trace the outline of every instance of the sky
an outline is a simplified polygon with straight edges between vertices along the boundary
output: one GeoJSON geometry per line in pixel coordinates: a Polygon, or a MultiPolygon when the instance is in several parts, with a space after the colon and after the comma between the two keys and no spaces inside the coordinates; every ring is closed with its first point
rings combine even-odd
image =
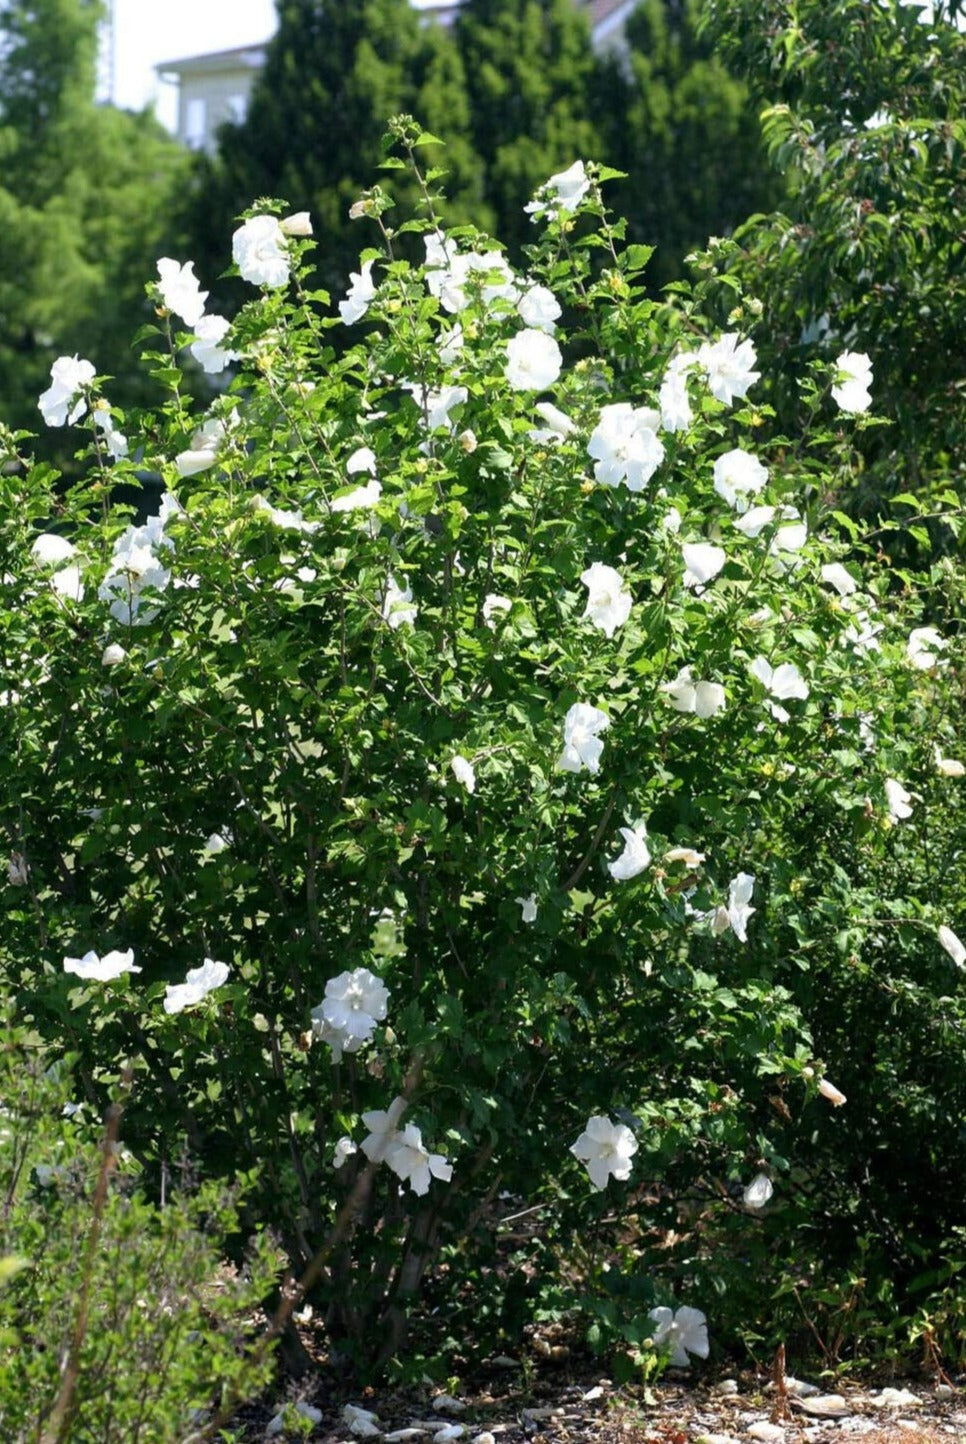
{"type": "MultiPolygon", "coordinates": [[[[176,87],[160,83],[153,68],[157,63],[265,40],[275,28],[275,0],[113,0],[114,22],[114,75],[113,100],[121,107],[139,109],[155,100],[160,120],[172,128],[176,117],[176,87]]],[[[106,93],[107,59],[102,55],[102,92],[106,93]]]]}

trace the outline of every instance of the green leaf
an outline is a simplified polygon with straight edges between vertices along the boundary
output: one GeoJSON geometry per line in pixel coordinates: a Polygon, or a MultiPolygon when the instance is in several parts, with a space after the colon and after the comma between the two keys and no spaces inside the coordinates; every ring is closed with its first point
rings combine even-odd
{"type": "Polygon", "coordinates": [[[22,1256],[14,1255],[0,1256],[0,1288],[22,1270],[30,1267],[30,1260],[22,1256]]]}

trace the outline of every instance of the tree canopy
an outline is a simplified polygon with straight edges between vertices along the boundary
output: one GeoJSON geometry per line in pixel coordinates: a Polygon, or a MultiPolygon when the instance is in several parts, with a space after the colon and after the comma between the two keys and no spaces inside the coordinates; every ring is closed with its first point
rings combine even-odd
{"type": "Polygon", "coordinates": [[[170,227],[170,200],[187,173],[188,159],[149,114],[133,115],[95,102],[96,45],[101,6],[93,0],[9,0],[0,13],[0,418],[11,426],[36,427],[36,400],[56,356],[80,349],[93,356],[100,371],[116,373],[122,381],[118,399],[130,399],[139,392],[130,357],[130,333],[144,304],[143,288],[170,227]]]}
{"type": "Polygon", "coordinates": [[[708,36],[699,34],[700,0],[643,0],[626,24],[627,51],[613,51],[604,61],[599,113],[604,137],[603,155],[608,163],[627,172],[628,180],[614,190],[614,206],[627,217],[630,238],[657,247],[648,272],[652,286],[680,277],[684,255],[713,235],[726,235],[751,215],[779,204],[786,185],[769,165],[761,137],[758,110],[746,81],[729,72],[708,36]]]}
{"type": "Polygon", "coordinates": [[[499,235],[511,245],[530,239],[528,221],[522,210],[540,184],[581,156],[599,157],[603,150],[601,133],[593,118],[595,65],[587,19],[570,0],[467,0],[455,24],[455,37],[462,56],[471,108],[473,144],[484,168],[486,199],[498,218],[499,235]]]}
{"type": "MultiPolygon", "coordinates": [[[[419,112],[428,126],[438,125],[446,142],[447,189],[455,216],[479,212],[482,196],[478,164],[469,144],[467,100],[459,54],[432,26],[424,29],[408,0],[282,0],[279,23],[243,123],[223,129],[219,156],[203,163],[192,228],[202,246],[216,247],[227,222],[259,195],[281,196],[296,209],[310,209],[317,233],[325,238],[319,257],[320,278],[335,294],[344,289],[350,270],[357,268],[361,239],[347,212],[363,188],[371,185],[383,155],[381,141],[387,117],[395,112],[419,112]]],[[[396,180],[395,192],[402,200],[412,182],[396,180]]],[[[387,177],[386,188],[392,192],[394,176],[387,177]]]]}

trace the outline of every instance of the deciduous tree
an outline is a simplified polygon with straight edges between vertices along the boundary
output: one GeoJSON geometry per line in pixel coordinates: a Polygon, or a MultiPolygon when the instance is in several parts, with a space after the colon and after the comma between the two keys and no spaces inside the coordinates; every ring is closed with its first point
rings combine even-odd
{"type": "Polygon", "coordinates": [[[186,157],[149,114],[132,115],[95,102],[96,45],[101,6],[93,0],[9,0],[0,11],[0,418],[12,426],[37,427],[36,397],[46,384],[50,365],[59,354],[78,350],[95,357],[98,370],[119,376],[118,398],[132,400],[140,388],[131,360],[130,335],[145,304],[143,290],[169,229],[169,199],[185,172],[186,157]]]}

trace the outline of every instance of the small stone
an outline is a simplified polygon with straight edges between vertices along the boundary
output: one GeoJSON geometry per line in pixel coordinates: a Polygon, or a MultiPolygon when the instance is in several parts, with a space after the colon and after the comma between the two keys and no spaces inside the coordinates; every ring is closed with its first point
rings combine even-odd
{"type": "Polygon", "coordinates": [[[725,1396],[736,1396],[739,1392],[737,1381],[731,1378],[727,1378],[720,1381],[715,1387],[715,1392],[725,1396]]]}
{"type": "Polygon", "coordinates": [[[514,1369],[520,1367],[519,1361],[505,1355],[498,1355],[493,1358],[491,1362],[496,1367],[504,1369],[514,1369]]]}
{"type": "MultiPolygon", "coordinates": [[[[794,1398],[801,1398],[820,1394],[820,1389],[816,1386],[799,1380],[788,1374],[785,1378],[785,1391],[788,1396],[794,1398]]],[[[770,1382],[765,1387],[763,1393],[770,1394],[775,1392],[775,1382],[770,1382]]]]}
{"type": "Polygon", "coordinates": [[[409,1444],[412,1440],[423,1437],[428,1431],[424,1429],[415,1427],[404,1428],[388,1433],[384,1437],[391,1444],[409,1444]]]}
{"type": "Polygon", "coordinates": [[[956,1397],[959,1391],[952,1385],[940,1383],[936,1385],[934,1392],[937,1398],[943,1399],[947,1399],[956,1397]]]}
{"type": "Polygon", "coordinates": [[[378,1424],[378,1416],[372,1412],[351,1404],[346,1404],[343,1408],[341,1416],[343,1421],[351,1434],[358,1438],[374,1438],[382,1436],[382,1431],[378,1424]]]}
{"type": "Polygon", "coordinates": [[[522,1411],[522,1417],[526,1420],[537,1422],[552,1418],[557,1411],[551,1407],[538,1407],[536,1408],[527,1408],[522,1411]]]}
{"type": "Polygon", "coordinates": [[[441,1413],[458,1414],[464,1412],[466,1408],[465,1402],[451,1395],[444,1393],[435,1397],[432,1402],[434,1412],[441,1413]]]}
{"type": "Polygon", "coordinates": [[[816,1395],[816,1396],[795,1400],[797,1409],[813,1417],[830,1418],[837,1418],[845,1416],[852,1412],[851,1407],[841,1395],[837,1394],[816,1395]]]}
{"type": "Polygon", "coordinates": [[[896,1427],[902,1430],[913,1433],[919,1432],[920,1428],[919,1423],[913,1420],[901,1418],[895,1420],[896,1427]]]}
{"type": "Polygon", "coordinates": [[[600,1385],[596,1385],[580,1396],[582,1402],[590,1402],[603,1397],[604,1391],[600,1385]]]}
{"type": "Polygon", "coordinates": [[[459,1439],[465,1434],[465,1429],[463,1425],[448,1424],[437,1429],[433,1436],[433,1444],[450,1444],[450,1441],[459,1439]]]}
{"type": "Polygon", "coordinates": [[[786,1380],[786,1390],[791,1397],[803,1398],[820,1395],[820,1390],[818,1386],[789,1376],[786,1380]]]}
{"type": "Polygon", "coordinates": [[[922,1401],[914,1394],[907,1390],[890,1387],[886,1387],[878,1394],[870,1394],[867,1401],[877,1408],[898,1408],[921,1407],[922,1401]]]}
{"type": "Polygon", "coordinates": [[[472,1439],[471,1444],[495,1444],[495,1436],[490,1431],[483,1431],[472,1439]]]}
{"type": "Polygon", "coordinates": [[[724,1433],[704,1433],[696,1437],[695,1444],[739,1444],[739,1442],[734,1436],[724,1433]]]}
{"type": "Polygon", "coordinates": [[[750,1424],[745,1431],[751,1437],[760,1441],[764,1444],[777,1444],[785,1439],[785,1430],[781,1427],[768,1421],[763,1420],[750,1424]]]}

